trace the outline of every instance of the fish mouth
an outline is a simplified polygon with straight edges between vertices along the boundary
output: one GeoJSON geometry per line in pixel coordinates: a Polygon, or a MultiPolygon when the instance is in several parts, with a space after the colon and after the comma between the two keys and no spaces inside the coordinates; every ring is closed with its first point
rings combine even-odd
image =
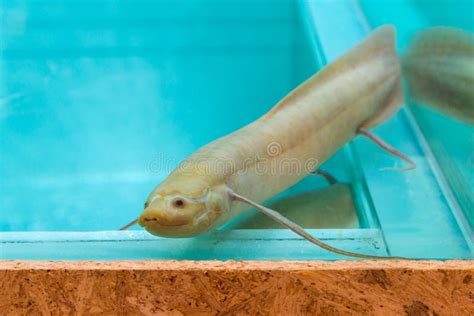
{"type": "Polygon", "coordinates": [[[169,223],[162,221],[161,221],[156,218],[140,218],[139,223],[139,225],[145,228],[148,228],[149,226],[168,227],[182,227],[192,223],[192,221],[186,220],[187,221],[182,221],[175,223],[169,223]]]}
{"type": "Polygon", "coordinates": [[[207,217],[202,214],[196,218],[187,219],[183,219],[178,222],[174,222],[160,221],[159,218],[150,217],[146,218],[140,218],[139,225],[143,227],[147,232],[153,235],[162,237],[179,238],[193,237],[198,235],[208,230],[212,227],[212,223],[205,218],[207,217]]]}
{"type": "Polygon", "coordinates": [[[193,237],[198,235],[202,232],[195,227],[192,222],[185,224],[175,224],[171,225],[163,224],[156,222],[150,222],[144,226],[145,230],[149,233],[156,236],[172,238],[178,238],[193,237]]]}

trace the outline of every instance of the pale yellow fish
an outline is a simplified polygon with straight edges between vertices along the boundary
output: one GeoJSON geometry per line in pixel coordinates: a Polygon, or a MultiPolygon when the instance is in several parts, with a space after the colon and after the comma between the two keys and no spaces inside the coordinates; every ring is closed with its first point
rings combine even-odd
{"type": "Polygon", "coordinates": [[[391,26],[384,26],[374,31],[367,39],[296,88],[265,115],[248,125],[203,147],[189,157],[161,183],[156,188],[149,196],[144,209],[137,222],[153,235],[172,237],[184,237],[195,236],[220,226],[241,213],[254,207],[308,240],[326,249],[340,254],[366,258],[385,258],[376,256],[368,256],[336,249],[321,242],[310,235],[301,227],[274,211],[259,204],[290,187],[299,181],[357,135],[359,130],[372,127],[382,122],[395,113],[404,102],[400,80],[400,65],[395,50],[395,29],[391,26]]]}
{"type": "Polygon", "coordinates": [[[404,77],[407,81],[410,94],[416,102],[433,107],[443,113],[470,124],[474,124],[474,35],[466,31],[450,27],[434,27],[420,32],[415,35],[406,54],[402,60],[404,77]]]}

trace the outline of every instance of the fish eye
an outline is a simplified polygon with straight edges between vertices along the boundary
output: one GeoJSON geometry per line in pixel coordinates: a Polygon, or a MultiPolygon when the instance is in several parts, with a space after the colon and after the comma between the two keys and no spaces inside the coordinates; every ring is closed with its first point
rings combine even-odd
{"type": "Polygon", "coordinates": [[[148,207],[149,203],[147,200],[144,204],[144,209],[146,209],[148,207]]]}
{"type": "Polygon", "coordinates": [[[183,199],[178,199],[180,198],[173,200],[172,204],[174,205],[172,206],[179,208],[183,208],[185,205],[185,203],[183,199]]]}

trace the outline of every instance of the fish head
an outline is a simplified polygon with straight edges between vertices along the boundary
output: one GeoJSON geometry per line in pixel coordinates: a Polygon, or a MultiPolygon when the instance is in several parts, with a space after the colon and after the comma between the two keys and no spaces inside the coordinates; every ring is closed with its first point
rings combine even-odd
{"type": "Polygon", "coordinates": [[[150,233],[157,236],[168,237],[190,237],[198,235],[213,229],[225,223],[228,219],[225,215],[229,213],[230,205],[230,200],[224,187],[211,187],[200,181],[193,181],[193,179],[188,179],[177,186],[172,182],[166,181],[160,185],[152,192],[148,198],[143,211],[138,220],[139,225],[143,227],[150,233]]]}

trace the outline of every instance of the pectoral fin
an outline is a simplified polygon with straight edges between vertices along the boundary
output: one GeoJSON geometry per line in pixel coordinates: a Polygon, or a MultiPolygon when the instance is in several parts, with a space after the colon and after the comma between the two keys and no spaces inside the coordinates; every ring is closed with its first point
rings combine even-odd
{"type": "Polygon", "coordinates": [[[305,231],[302,227],[283,216],[279,213],[273,210],[252,201],[234,192],[230,192],[231,197],[233,200],[242,202],[247,204],[255,208],[271,218],[282,225],[287,227],[297,234],[301,236],[310,242],[318,246],[331,252],[336,253],[342,255],[360,258],[369,259],[406,259],[408,258],[396,257],[378,256],[361,254],[342,250],[333,247],[328,245],[317,239],[305,231]]]}

